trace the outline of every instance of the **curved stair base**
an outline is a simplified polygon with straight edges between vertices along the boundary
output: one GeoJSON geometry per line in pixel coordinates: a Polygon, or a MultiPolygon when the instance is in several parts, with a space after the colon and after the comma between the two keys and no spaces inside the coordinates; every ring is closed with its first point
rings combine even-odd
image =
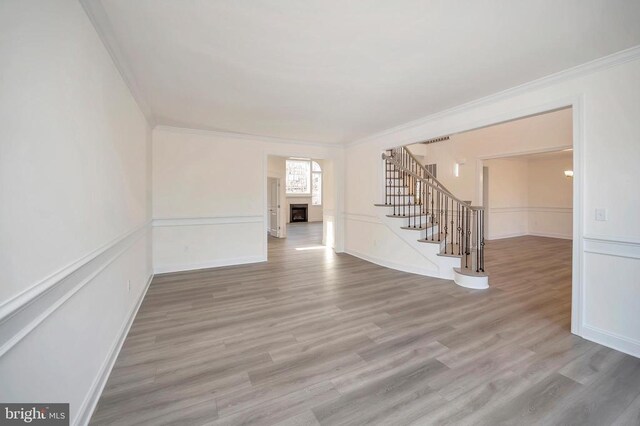
{"type": "Polygon", "coordinates": [[[473,270],[461,268],[453,268],[454,276],[454,282],[459,285],[466,288],[475,289],[485,289],[489,287],[488,280],[488,276],[483,273],[477,273],[473,270]]]}

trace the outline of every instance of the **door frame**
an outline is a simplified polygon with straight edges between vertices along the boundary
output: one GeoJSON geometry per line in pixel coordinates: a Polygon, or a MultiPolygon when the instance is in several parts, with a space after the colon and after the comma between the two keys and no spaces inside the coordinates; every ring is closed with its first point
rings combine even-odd
{"type": "MultiPolygon", "coordinates": [[[[278,149],[274,147],[263,151],[262,195],[263,215],[263,226],[268,223],[268,202],[267,198],[268,184],[268,177],[277,177],[281,179],[281,185],[286,185],[286,174],[283,169],[283,176],[275,176],[269,173],[268,166],[268,160],[270,156],[287,158],[292,157],[297,157],[324,160],[326,166],[332,167],[331,180],[328,180],[326,169],[323,169],[323,201],[322,205],[323,217],[323,237],[322,244],[333,249],[337,253],[344,253],[344,220],[342,212],[344,204],[344,190],[343,185],[344,180],[342,151],[331,153],[336,147],[319,144],[302,145],[297,143],[291,144],[287,143],[278,149]],[[333,203],[332,209],[327,207],[326,189],[329,185],[333,191],[332,199],[333,203]],[[332,223],[329,227],[327,218],[332,223]]],[[[268,260],[268,235],[264,231],[263,244],[264,261],[268,260]]],[[[280,238],[287,238],[286,225],[280,229],[280,238]]],[[[282,202],[287,203],[280,193],[282,202]]]]}
{"type": "MultiPolygon", "coordinates": [[[[572,95],[541,103],[531,103],[527,106],[516,109],[508,109],[496,114],[489,114],[482,118],[476,117],[472,114],[462,114],[467,111],[460,108],[453,112],[449,112],[452,118],[445,125],[433,126],[431,131],[423,132],[401,142],[396,141],[380,143],[379,147],[381,153],[388,149],[450,134],[465,132],[567,108],[572,108],[573,152],[573,220],[572,275],[571,326],[571,332],[579,336],[583,336],[584,307],[585,303],[584,276],[584,239],[583,235],[585,214],[584,195],[584,93],[572,95]]],[[[378,167],[379,194],[383,193],[384,184],[383,167],[378,167]]],[[[436,117],[442,119],[444,113],[436,117]]],[[[478,199],[483,200],[480,193],[478,199]]]]}
{"type": "MultiPolygon", "coordinates": [[[[269,183],[271,179],[275,180],[277,188],[276,193],[276,219],[277,225],[275,238],[281,238],[281,226],[280,224],[282,211],[281,210],[282,202],[281,204],[280,193],[281,178],[277,177],[269,176],[267,177],[268,187],[268,195],[271,190],[269,183]]],[[[267,224],[269,235],[271,235],[271,216],[269,211],[267,224]]],[[[267,209],[271,208],[270,207],[267,202],[267,209]]],[[[267,200],[270,196],[267,195],[267,200]]]]}
{"type": "MultiPolygon", "coordinates": [[[[571,311],[571,333],[582,336],[582,328],[584,316],[584,302],[583,259],[583,238],[584,216],[583,187],[583,164],[584,160],[582,131],[583,127],[583,98],[579,96],[566,103],[561,102],[555,107],[541,110],[508,120],[511,121],[551,112],[567,108],[572,108],[572,121],[573,139],[571,145],[561,145],[539,149],[511,153],[503,155],[481,157],[477,159],[480,180],[477,190],[479,200],[483,200],[483,186],[482,179],[484,160],[530,154],[559,151],[569,148],[573,148],[573,198],[572,205],[573,209],[572,222],[573,231],[572,236],[572,288],[571,311]]],[[[503,122],[497,122],[483,127],[488,127],[503,122]]]]}

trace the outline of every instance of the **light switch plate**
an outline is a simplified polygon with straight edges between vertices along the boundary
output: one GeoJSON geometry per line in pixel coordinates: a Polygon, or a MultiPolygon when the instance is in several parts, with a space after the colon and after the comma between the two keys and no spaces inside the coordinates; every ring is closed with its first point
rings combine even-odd
{"type": "Polygon", "coordinates": [[[596,221],[606,221],[607,219],[607,210],[605,209],[596,209],[596,212],[595,217],[596,221]]]}

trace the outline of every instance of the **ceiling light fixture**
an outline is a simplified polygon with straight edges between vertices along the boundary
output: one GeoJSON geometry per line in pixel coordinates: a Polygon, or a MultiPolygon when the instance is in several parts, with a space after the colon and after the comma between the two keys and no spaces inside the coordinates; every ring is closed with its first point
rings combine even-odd
{"type": "Polygon", "coordinates": [[[565,170],[564,173],[565,176],[568,177],[573,177],[573,170],[565,170]]]}

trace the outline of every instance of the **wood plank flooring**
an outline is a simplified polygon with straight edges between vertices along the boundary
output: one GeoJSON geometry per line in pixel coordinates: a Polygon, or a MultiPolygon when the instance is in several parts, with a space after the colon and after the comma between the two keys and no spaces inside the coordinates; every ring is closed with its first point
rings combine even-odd
{"type": "Polygon", "coordinates": [[[269,239],[269,261],[265,263],[157,276],[152,283],[113,370],[92,419],[91,424],[268,425],[432,425],[458,424],[481,425],[640,425],[640,360],[570,334],[571,241],[534,237],[524,237],[488,242],[486,257],[491,289],[470,291],[445,280],[428,278],[383,268],[345,254],[338,255],[320,246],[321,224],[290,225],[287,240],[269,239]]]}

